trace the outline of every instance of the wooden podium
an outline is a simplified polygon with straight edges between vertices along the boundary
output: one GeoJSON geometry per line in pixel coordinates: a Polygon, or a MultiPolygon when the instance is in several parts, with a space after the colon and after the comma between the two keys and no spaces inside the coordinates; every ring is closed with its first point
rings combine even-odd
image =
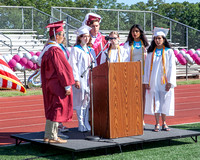
{"type": "Polygon", "coordinates": [[[92,76],[93,80],[93,103],[94,115],[93,119],[94,125],[94,135],[99,136],[105,138],[114,138],[131,136],[142,135],[143,133],[143,120],[142,95],[142,90],[141,67],[141,62],[131,62],[111,63],[107,63],[107,62],[94,68],[92,76]]]}

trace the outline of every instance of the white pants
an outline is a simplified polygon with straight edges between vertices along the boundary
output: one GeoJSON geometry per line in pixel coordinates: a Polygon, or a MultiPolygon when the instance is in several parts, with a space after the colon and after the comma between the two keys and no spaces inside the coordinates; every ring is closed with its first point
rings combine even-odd
{"type": "Polygon", "coordinates": [[[87,108],[81,107],[80,109],[76,109],[78,119],[79,125],[78,130],[82,132],[88,131],[92,130],[91,129],[89,122],[88,123],[89,117],[89,105],[87,108]]]}

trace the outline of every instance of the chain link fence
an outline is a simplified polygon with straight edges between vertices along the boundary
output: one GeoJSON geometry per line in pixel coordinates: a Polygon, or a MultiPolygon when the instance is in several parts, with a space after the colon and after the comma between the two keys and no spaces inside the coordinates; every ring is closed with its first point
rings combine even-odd
{"type": "MultiPolygon", "coordinates": [[[[37,37],[37,39],[47,39],[48,37],[48,33],[46,28],[44,27],[48,24],[55,21],[57,21],[60,19],[57,19],[48,14],[45,13],[33,7],[12,6],[0,6],[0,33],[2,34],[6,34],[8,38],[10,33],[11,34],[32,34],[32,32],[27,32],[30,31],[36,31],[37,37]]],[[[27,81],[28,77],[34,73],[36,71],[30,70],[25,70],[24,72],[19,71],[15,72],[20,80],[25,86],[28,84],[27,81]]],[[[36,81],[40,83],[40,78],[37,78],[36,81]]],[[[1,53],[1,48],[0,50],[0,55],[1,53]]]]}
{"type": "Polygon", "coordinates": [[[92,12],[101,15],[102,19],[101,26],[101,30],[116,30],[120,32],[125,31],[127,33],[133,24],[140,24],[146,33],[151,34],[154,27],[158,27],[169,28],[169,33],[167,38],[169,39],[171,43],[175,44],[177,48],[196,49],[200,48],[199,47],[200,35],[200,30],[198,30],[192,27],[186,25],[179,22],[150,11],[146,11],[124,10],[104,9],[88,8],[84,8],[64,7],[52,7],[51,13],[53,17],[55,17],[58,19],[62,20],[66,20],[67,19],[69,24],[77,28],[79,28],[87,13],[92,12]],[[76,21],[72,19],[68,17],[72,17],[76,19],[78,20],[76,21]]]}

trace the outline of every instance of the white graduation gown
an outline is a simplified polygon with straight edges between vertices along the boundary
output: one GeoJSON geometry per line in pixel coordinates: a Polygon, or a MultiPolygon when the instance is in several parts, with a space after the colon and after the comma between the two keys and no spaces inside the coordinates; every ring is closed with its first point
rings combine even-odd
{"type": "MultiPolygon", "coordinates": [[[[69,62],[72,67],[75,81],[79,81],[80,83],[80,89],[75,88],[75,86],[72,86],[73,92],[73,108],[77,111],[77,115],[79,123],[79,125],[78,130],[82,132],[91,130],[91,128],[88,122],[89,111],[90,101],[90,94],[89,75],[89,71],[88,66],[89,66],[91,62],[91,57],[93,60],[96,59],[95,53],[93,49],[90,51],[92,55],[93,56],[91,56],[81,49],[77,47],[73,47],[70,54],[69,58],[69,62]],[[85,70],[87,70],[85,74],[84,73],[83,78],[81,78],[81,76],[85,70]]],[[[96,63],[93,65],[96,66],[96,63]]]]}
{"type": "MultiPolygon", "coordinates": [[[[126,62],[126,61],[128,58],[127,50],[124,48],[120,46],[120,55],[119,53],[120,57],[120,62],[126,62]]],[[[118,49],[111,49],[110,58],[109,56],[110,62],[118,62],[118,49]]],[[[107,49],[102,53],[100,63],[101,64],[106,62],[106,57],[107,59],[106,53],[108,56],[108,49],[107,49]]]]}
{"type": "MultiPolygon", "coordinates": [[[[168,116],[174,116],[174,87],[176,87],[176,70],[175,57],[172,49],[165,49],[166,65],[166,71],[167,79],[168,83],[171,83],[171,87],[169,91],[165,91],[165,85],[167,84],[162,84],[161,82],[161,78],[163,74],[162,63],[162,55],[160,56],[156,56],[156,52],[153,60],[153,65],[150,82],[150,90],[147,90],[146,92],[145,113],[145,114],[149,114],[152,115],[155,113],[160,113],[165,114],[168,116]],[[154,98],[155,100],[155,111],[154,108],[154,98]]],[[[151,64],[152,56],[152,52],[148,54],[145,63],[144,78],[144,82],[145,84],[149,84],[149,80],[151,64]]]]}
{"type": "MultiPolygon", "coordinates": [[[[77,47],[73,47],[71,51],[71,53],[69,57],[69,62],[73,70],[73,73],[75,81],[79,81],[80,83],[80,89],[75,89],[77,88],[73,87],[74,101],[73,106],[74,104],[74,109],[79,108],[82,104],[82,102],[85,96],[85,92],[88,93],[90,93],[89,82],[89,68],[88,71],[87,69],[90,64],[91,59],[90,55],[85,52],[79,48],[77,47]],[[87,71],[82,78],[81,77],[82,74],[86,69],[87,71]]],[[[91,54],[93,55],[92,57],[96,56],[95,55],[94,51],[95,50],[91,49],[91,54]]]]}

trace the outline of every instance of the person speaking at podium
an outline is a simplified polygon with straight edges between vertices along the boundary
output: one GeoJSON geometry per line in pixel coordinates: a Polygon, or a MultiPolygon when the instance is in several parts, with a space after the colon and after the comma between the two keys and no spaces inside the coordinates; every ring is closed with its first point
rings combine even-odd
{"type": "Polygon", "coordinates": [[[120,41],[119,35],[117,31],[113,31],[111,32],[110,32],[109,36],[105,37],[110,43],[109,48],[104,51],[101,56],[101,59],[100,64],[107,62],[105,61],[110,62],[124,62],[128,60],[128,55],[126,50],[123,46],[119,46],[119,39],[120,41]]]}

